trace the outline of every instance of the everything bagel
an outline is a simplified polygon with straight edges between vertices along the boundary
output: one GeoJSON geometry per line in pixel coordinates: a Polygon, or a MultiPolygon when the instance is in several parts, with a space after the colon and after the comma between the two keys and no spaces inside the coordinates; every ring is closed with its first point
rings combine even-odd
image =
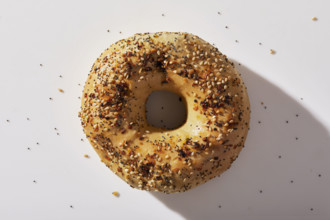
{"type": "Polygon", "coordinates": [[[219,175],[229,168],[242,149],[248,132],[250,113],[248,95],[244,84],[239,74],[232,63],[219,50],[195,35],[184,33],[159,32],[153,33],[137,34],[126,39],[118,41],[103,52],[93,65],[84,88],[80,116],[82,125],[88,139],[104,163],[116,174],[133,187],[145,190],[169,193],[186,191],[219,175]],[[152,91],[165,90],[176,93],[185,99],[187,107],[187,120],[182,126],[173,130],[168,130],[151,126],[146,119],[146,110],[145,103],[152,91]]]}

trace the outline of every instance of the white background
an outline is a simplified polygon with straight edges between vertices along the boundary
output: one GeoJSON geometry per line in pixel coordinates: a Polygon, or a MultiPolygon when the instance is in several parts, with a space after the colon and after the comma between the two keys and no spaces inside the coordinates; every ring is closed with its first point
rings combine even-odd
{"type": "Polygon", "coordinates": [[[330,219],[330,119],[329,115],[330,107],[329,65],[330,59],[330,2],[325,0],[284,1],[177,1],[30,1],[0,0],[0,203],[0,219],[206,219],[330,219]],[[137,32],[176,31],[191,32],[214,44],[236,63],[247,85],[252,107],[251,129],[244,149],[229,171],[215,179],[186,193],[171,195],[152,193],[132,189],[104,166],[85,138],[78,117],[82,87],[92,64],[104,49],[118,40],[137,32]],[[113,190],[121,193],[119,198],[112,196],[113,190]],[[90,155],[89,159],[83,157],[84,153],[90,155]],[[270,54],[270,49],[274,49],[276,54],[270,54]],[[64,93],[59,93],[58,88],[64,89],[64,93]],[[315,15],[319,20],[313,21],[315,15]]]}

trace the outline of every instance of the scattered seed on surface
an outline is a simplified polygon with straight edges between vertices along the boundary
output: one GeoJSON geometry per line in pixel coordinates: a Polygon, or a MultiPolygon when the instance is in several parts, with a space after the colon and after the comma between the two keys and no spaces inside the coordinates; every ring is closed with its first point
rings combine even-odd
{"type": "Polygon", "coordinates": [[[291,180],[290,183],[293,183],[295,181],[291,180]]]}
{"type": "Polygon", "coordinates": [[[263,193],[263,191],[261,190],[259,190],[259,193],[263,193]]]}
{"type": "Polygon", "coordinates": [[[69,207],[73,209],[74,208],[73,205],[69,205],[71,206],[69,207]]]}
{"type": "Polygon", "coordinates": [[[220,14],[222,13],[218,12],[219,15],[222,15],[220,14]]]}
{"type": "Polygon", "coordinates": [[[35,180],[33,180],[33,183],[37,183],[37,181],[35,180]]]}
{"type": "Polygon", "coordinates": [[[323,175],[319,174],[318,173],[318,177],[321,177],[323,175]]]}
{"type": "Polygon", "coordinates": [[[108,32],[110,32],[109,28],[107,31],[108,32]]]}
{"type": "Polygon", "coordinates": [[[81,139],[82,143],[84,140],[85,139],[81,139]]]}
{"type": "Polygon", "coordinates": [[[226,29],[228,29],[228,26],[225,26],[226,29]]]}
{"type": "Polygon", "coordinates": [[[286,119],[286,123],[289,123],[288,119],[287,121],[286,119]]]}
{"type": "Polygon", "coordinates": [[[53,100],[54,99],[50,97],[49,100],[53,100]]]}
{"type": "Polygon", "coordinates": [[[257,44],[262,45],[262,43],[260,42],[257,44]]]}
{"type": "Polygon", "coordinates": [[[277,52],[275,50],[271,49],[270,50],[270,54],[275,54],[277,52]]]}
{"type": "Polygon", "coordinates": [[[84,155],[85,158],[89,158],[89,155],[85,154],[84,155]]]}
{"type": "Polygon", "coordinates": [[[44,66],[42,65],[44,64],[40,64],[40,67],[44,66]]]}
{"type": "Polygon", "coordinates": [[[162,14],[163,18],[165,15],[166,14],[162,14]]]}
{"type": "Polygon", "coordinates": [[[36,142],[37,145],[39,145],[39,142],[36,142]]]}
{"type": "Polygon", "coordinates": [[[9,122],[11,121],[7,119],[6,122],[10,123],[9,122]]]}
{"type": "Polygon", "coordinates": [[[120,195],[119,192],[115,191],[112,193],[112,194],[117,197],[121,196],[120,195]]]}
{"type": "Polygon", "coordinates": [[[31,150],[28,146],[27,150],[31,150]]]}
{"type": "Polygon", "coordinates": [[[314,21],[317,21],[319,19],[316,17],[312,17],[313,22],[314,21]]]}
{"type": "Polygon", "coordinates": [[[312,211],[315,209],[311,208],[309,209],[312,211]]]}
{"type": "Polygon", "coordinates": [[[62,75],[59,75],[60,78],[62,78],[62,75]]]}
{"type": "Polygon", "coordinates": [[[283,157],[280,155],[277,157],[280,159],[283,157]]]}
{"type": "Polygon", "coordinates": [[[31,119],[27,117],[28,122],[29,120],[31,119]]]}
{"type": "Polygon", "coordinates": [[[64,93],[64,90],[59,88],[58,91],[62,93],[64,93]]]}

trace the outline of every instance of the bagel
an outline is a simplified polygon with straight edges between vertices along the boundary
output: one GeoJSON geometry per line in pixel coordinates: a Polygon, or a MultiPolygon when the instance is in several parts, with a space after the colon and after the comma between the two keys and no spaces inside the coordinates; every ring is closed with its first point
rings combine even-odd
{"type": "Polygon", "coordinates": [[[93,65],[87,79],[83,92],[81,110],[79,114],[84,131],[88,139],[103,162],[116,174],[134,188],[151,191],[158,191],[166,193],[183,192],[203,183],[219,175],[229,168],[244,146],[249,126],[250,113],[249,100],[246,88],[233,63],[215,47],[195,35],[178,32],[159,32],[153,33],[137,34],[129,38],[118,41],[103,52],[93,65]],[[146,100],[151,93],[158,90],[165,90],[178,94],[184,98],[187,106],[187,120],[181,127],[171,130],[151,126],[146,119],[146,100]]]}

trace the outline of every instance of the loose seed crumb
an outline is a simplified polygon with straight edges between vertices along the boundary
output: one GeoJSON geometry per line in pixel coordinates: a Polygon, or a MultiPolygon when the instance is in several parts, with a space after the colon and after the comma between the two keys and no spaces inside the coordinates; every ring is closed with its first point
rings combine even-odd
{"type": "Polygon", "coordinates": [[[85,154],[84,155],[85,158],[89,158],[89,155],[85,154]]]}
{"type": "Polygon", "coordinates": [[[270,54],[275,54],[277,52],[275,50],[271,49],[270,50],[270,54]]]}
{"type": "Polygon", "coordinates": [[[62,93],[64,93],[64,90],[59,88],[58,91],[62,93]]]}
{"type": "Polygon", "coordinates": [[[313,17],[312,19],[313,21],[317,21],[319,19],[317,17],[313,17]]]}
{"type": "Polygon", "coordinates": [[[112,193],[112,194],[117,197],[121,196],[120,195],[119,192],[115,191],[112,193]]]}

